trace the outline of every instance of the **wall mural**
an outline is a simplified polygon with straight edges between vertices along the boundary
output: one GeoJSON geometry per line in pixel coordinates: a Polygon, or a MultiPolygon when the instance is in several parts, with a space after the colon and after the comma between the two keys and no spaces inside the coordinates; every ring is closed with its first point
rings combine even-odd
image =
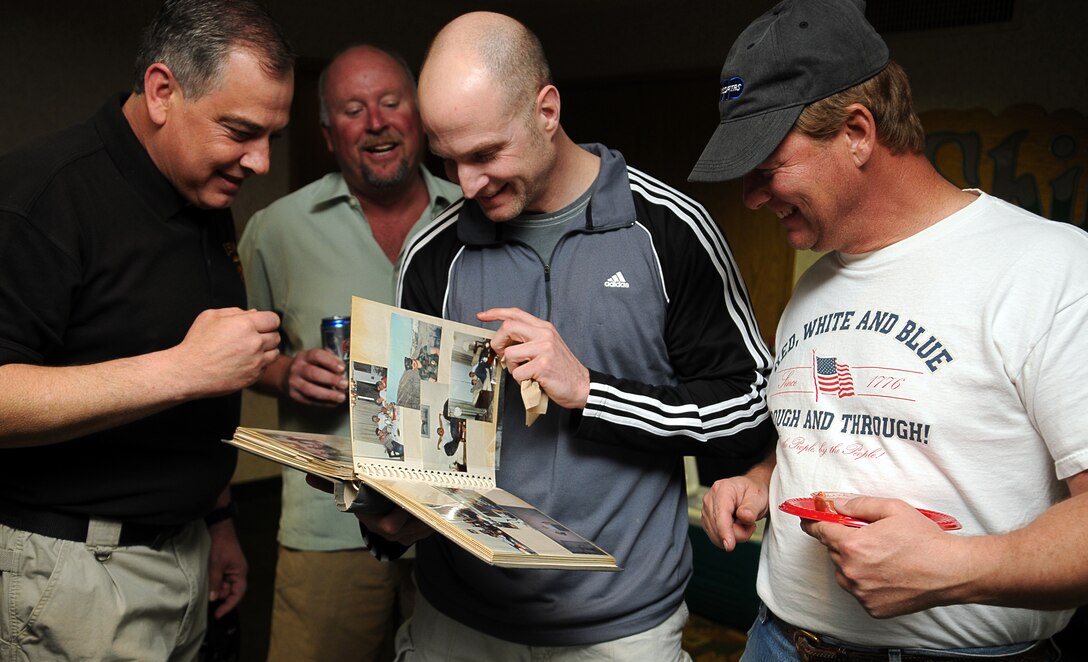
{"type": "Polygon", "coordinates": [[[1071,223],[1088,230],[1088,120],[1076,110],[1047,111],[1036,105],[1018,105],[997,115],[985,110],[956,111],[938,110],[919,114],[927,132],[926,155],[947,179],[964,188],[978,188],[1049,219],[1071,223]]]}
{"type": "MultiPolygon", "coordinates": [[[[962,188],[978,188],[1049,219],[1071,223],[1088,231],[1088,117],[1070,109],[1048,112],[1038,105],[1016,105],[998,115],[986,110],[938,110],[918,113],[927,132],[926,155],[942,175],[962,188]]],[[[794,281],[824,253],[796,250],[794,258],[794,281]]]]}

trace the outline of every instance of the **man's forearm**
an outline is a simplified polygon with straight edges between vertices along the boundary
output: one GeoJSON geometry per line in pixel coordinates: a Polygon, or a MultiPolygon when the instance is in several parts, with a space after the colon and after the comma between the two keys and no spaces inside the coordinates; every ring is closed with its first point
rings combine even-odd
{"type": "Polygon", "coordinates": [[[52,444],[121,425],[187,401],[234,392],[252,384],[268,364],[278,358],[278,317],[273,313],[232,308],[207,310],[198,315],[180,344],[155,352],[93,364],[61,367],[12,364],[0,366],[0,448],[52,444]]]}
{"type": "Polygon", "coordinates": [[[745,475],[752,480],[758,483],[766,488],[769,487],[771,476],[776,465],[776,445],[772,445],[769,449],[766,457],[748,470],[745,475]]]}
{"type": "Polygon", "coordinates": [[[1083,553],[1088,546],[1088,490],[1088,479],[1082,473],[1069,481],[1074,496],[1051,507],[1027,526],[1003,535],[982,536],[962,539],[967,552],[957,557],[964,559],[963,585],[954,588],[951,602],[973,602],[1011,607],[1038,609],[1067,609],[1088,603],[1088,557],[1083,553]]]}
{"type": "Polygon", "coordinates": [[[89,365],[65,367],[46,367],[23,364],[0,365],[0,448],[43,445],[60,442],[134,421],[183,401],[189,397],[178,380],[170,379],[170,366],[165,351],[89,365]]]}

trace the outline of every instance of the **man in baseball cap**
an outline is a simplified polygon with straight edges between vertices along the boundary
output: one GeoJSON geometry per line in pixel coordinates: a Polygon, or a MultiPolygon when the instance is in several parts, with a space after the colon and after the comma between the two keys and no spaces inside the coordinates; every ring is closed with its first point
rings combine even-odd
{"type": "Polygon", "coordinates": [[[719,95],[721,122],[690,176],[695,182],[742,178],[745,205],[774,211],[794,248],[830,251],[801,278],[777,328],[778,349],[767,395],[779,436],[778,450],[745,476],[718,481],[704,501],[703,524],[713,542],[728,550],[750,537],[756,520],[770,515],[757,583],[762,606],[743,659],[927,660],[932,659],[1057,660],[1050,637],[1063,628],[1088,593],[1088,568],[1082,549],[1088,534],[1088,448],[1082,432],[1088,421],[1078,388],[1081,359],[1088,345],[1088,235],[1071,225],[1047,221],[977,190],[960,190],[939,175],[924,155],[924,132],[912,108],[909,81],[864,16],[864,3],[851,0],[784,0],[746,29],[727,55],[719,95]],[[849,493],[817,508],[813,492],[849,493]]]}
{"type": "Polygon", "coordinates": [[[719,100],[720,123],[688,179],[703,182],[737,179],[751,170],[770,154],[794,124],[805,106],[865,81],[883,70],[889,63],[888,49],[878,34],[864,19],[862,2],[834,0],[808,0],[800,2],[782,2],[752,23],[740,36],[730,50],[722,70],[719,100]]]}

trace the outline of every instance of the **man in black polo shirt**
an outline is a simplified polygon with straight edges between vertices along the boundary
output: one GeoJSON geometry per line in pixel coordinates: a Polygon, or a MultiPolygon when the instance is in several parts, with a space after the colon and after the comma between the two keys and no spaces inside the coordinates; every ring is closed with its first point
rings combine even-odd
{"type": "Polygon", "coordinates": [[[246,310],[229,206],[244,178],[268,171],[270,135],[286,126],[293,85],[293,53],[280,28],[263,9],[248,0],[168,0],[143,37],[133,93],[111,99],[90,121],[0,157],[0,507],[1,659],[194,659],[204,631],[208,599],[223,599],[217,617],[233,608],[244,592],[246,565],[231,523],[228,485],[236,456],[220,439],[231,435],[239,414],[238,390],[252,383],[279,351],[276,314],[246,310]]]}

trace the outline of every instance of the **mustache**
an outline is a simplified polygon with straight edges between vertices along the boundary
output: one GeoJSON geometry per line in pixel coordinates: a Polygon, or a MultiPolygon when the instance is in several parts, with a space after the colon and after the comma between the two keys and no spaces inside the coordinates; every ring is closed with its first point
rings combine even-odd
{"type": "Polygon", "coordinates": [[[400,144],[402,141],[398,135],[388,130],[374,136],[368,136],[360,141],[358,145],[360,149],[370,149],[378,146],[392,144],[400,144]]]}

